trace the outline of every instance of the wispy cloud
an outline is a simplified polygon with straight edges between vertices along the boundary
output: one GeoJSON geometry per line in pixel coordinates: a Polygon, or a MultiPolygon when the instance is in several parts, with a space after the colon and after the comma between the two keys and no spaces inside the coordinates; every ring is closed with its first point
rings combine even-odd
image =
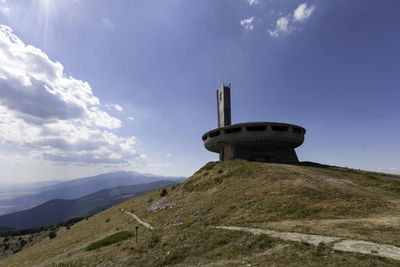
{"type": "Polygon", "coordinates": [[[247,0],[247,1],[250,6],[255,5],[259,3],[259,0],[247,0]]]}
{"type": "MultiPolygon", "coordinates": [[[[97,164],[125,164],[143,156],[137,150],[137,137],[120,137],[112,131],[121,127],[121,121],[107,113],[100,101],[93,93],[91,87],[87,82],[65,75],[61,63],[51,61],[46,54],[39,49],[30,45],[25,45],[12,31],[9,27],[0,24],[0,57],[2,62],[0,68],[0,143],[24,152],[26,156],[64,163],[97,164]]],[[[115,104],[111,106],[117,110],[123,110],[119,105],[115,104]]]]}
{"type": "Polygon", "coordinates": [[[280,17],[276,22],[275,28],[272,30],[268,30],[268,33],[273,37],[278,37],[279,35],[289,33],[289,17],[280,17]]]}
{"type": "Polygon", "coordinates": [[[251,17],[240,21],[240,23],[245,29],[246,30],[253,30],[254,28],[253,24],[254,18],[255,17],[251,17]]]}
{"type": "Polygon", "coordinates": [[[294,12],[293,17],[295,21],[299,21],[301,22],[310,17],[313,12],[315,11],[316,7],[315,5],[311,5],[309,8],[307,5],[307,3],[301,3],[294,12]]]}
{"type": "Polygon", "coordinates": [[[0,0],[0,12],[3,13],[3,14],[8,16],[10,12],[10,9],[6,0],[0,0]]]}
{"type": "Polygon", "coordinates": [[[102,19],[102,23],[105,28],[110,31],[113,31],[115,28],[115,24],[111,19],[107,17],[103,17],[102,19]]]}
{"type": "Polygon", "coordinates": [[[172,154],[168,153],[167,155],[166,153],[166,157],[172,157],[172,154]]]}
{"type": "Polygon", "coordinates": [[[129,120],[133,121],[134,119],[135,118],[131,116],[126,119],[129,120]]]}
{"type": "Polygon", "coordinates": [[[302,3],[294,10],[293,14],[289,14],[289,15],[278,18],[273,28],[274,29],[268,29],[267,31],[272,37],[276,38],[282,35],[289,34],[294,29],[293,24],[294,23],[304,22],[305,20],[309,18],[314,11],[315,11],[316,7],[315,5],[308,6],[307,3],[302,3]]]}
{"type": "Polygon", "coordinates": [[[117,111],[122,112],[123,110],[123,109],[120,105],[116,104],[106,104],[105,107],[109,110],[113,110],[113,109],[117,111]]]}

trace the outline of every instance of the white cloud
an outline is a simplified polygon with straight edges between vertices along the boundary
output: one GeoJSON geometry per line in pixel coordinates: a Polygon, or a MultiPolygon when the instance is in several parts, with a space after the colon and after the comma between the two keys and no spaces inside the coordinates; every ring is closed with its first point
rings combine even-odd
{"type": "Polygon", "coordinates": [[[389,168],[389,170],[394,171],[400,170],[398,169],[400,168],[392,167],[394,168],[389,168]]]}
{"type": "Polygon", "coordinates": [[[116,110],[121,112],[123,109],[120,105],[116,104],[114,104],[114,107],[116,110]]]}
{"type": "Polygon", "coordinates": [[[172,154],[168,153],[167,155],[166,153],[166,157],[172,157],[172,154]]]}
{"type": "Polygon", "coordinates": [[[247,1],[250,6],[255,5],[259,3],[259,0],[247,0],[247,1]]]}
{"type": "Polygon", "coordinates": [[[134,119],[134,117],[128,117],[127,120],[129,120],[133,121],[134,119]]]}
{"type": "Polygon", "coordinates": [[[302,22],[306,20],[306,19],[310,17],[313,12],[315,11],[316,7],[315,5],[311,5],[309,8],[306,3],[301,3],[295,10],[293,13],[283,17],[278,18],[272,30],[270,29],[267,30],[270,35],[275,38],[279,37],[281,35],[287,34],[291,32],[294,28],[291,23],[302,22]]]}
{"type": "Polygon", "coordinates": [[[252,24],[254,20],[254,17],[251,17],[240,21],[240,23],[245,29],[246,30],[253,30],[254,28],[253,24],[252,24]]]}
{"type": "Polygon", "coordinates": [[[115,29],[115,25],[113,21],[109,18],[107,17],[103,17],[102,19],[102,23],[105,28],[110,31],[113,31],[115,29]]]}
{"type": "MultiPolygon", "coordinates": [[[[25,45],[12,31],[9,27],[0,24],[0,144],[9,146],[29,157],[65,163],[94,164],[125,164],[139,158],[143,158],[136,148],[138,140],[134,137],[120,137],[111,131],[121,127],[121,120],[111,116],[103,109],[99,99],[93,94],[92,89],[88,83],[65,75],[61,63],[52,61],[39,49],[29,45],[25,45]]],[[[122,112],[122,107],[114,103],[111,107],[122,112]]]]}
{"type": "Polygon", "coordinates": [[[106,104],[105,106],[108,110],[112,110],[115,109],[117,111],[122,112],[123,110],[123,109],[120,105],[116,104],[106,104]]]}
{"type": "Polygon", "coordinates": [[[290,32],[289,25],[289,18],[287,17],[280,17],[276,22],[275,29],[273,30],[268,30],[268,33],[273,37],[277,37],[282,34],[286,34],[290,32]]]}
{"type": "Polygon", "coordinates": [[[8,4],[6,0],[0,0],[0,12],[3,13],[3,14],[8,16],[10,12],[10,10],[8,4]]]}
{"type": "Polygon", "coordinates": [[[301,3],[294,12],[293,17],[295,21],[299,21],[301,22],[310,17],[316,8],[316,6],[314,5],[309,6],[311,7],[307,7],[307,3],[301,3]]]}

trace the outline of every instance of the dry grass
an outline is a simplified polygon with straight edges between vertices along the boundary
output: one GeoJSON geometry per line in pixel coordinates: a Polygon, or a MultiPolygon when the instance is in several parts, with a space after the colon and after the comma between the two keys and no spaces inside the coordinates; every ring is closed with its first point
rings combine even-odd
{"type": "Polygon", "coordinates": [[[376,257],[347,253],[332,252],[328,247],[314,247],[303,244],[282,241],[265,236],[255,236],[247,233],[223,231],[207,228],[211,225],[229,225],[259,227],[354,238],[400,246],[400,194],[396,191],[400,186],[400,182],[374,177],[366,173],[347,172],[333,168],[322,168],[303,166],[254,163],[237,160],[227,162],[209,163],[193,175],[189,180],[178,186],[168,188],[169,194],[161,199],[157,190],[120,204],[74,225],[70,230],[63,229],[57,233],[57,237],[51,240],[47,238],[34,246],[0,261],[1,266],[107,266],[159,266],[168,265],[185,266],[198,265],[229,266],[244,265],[243,262],[250,262],[253,266],[314,265],[391,266],[397,262],[376,257]],[[158,230],[151,231],[139,226],[139,243],[133,238],[105,247],[90,251],[85,251],[86,245],[119,231],[127,231],[134,232],[137,224],[131,217],[121,212],[119,208],[132,211],[145,221],[155,226],[158,230]],[[167,207],[156,212],[149,210],[151,206],[160,208],[167,207]]]}

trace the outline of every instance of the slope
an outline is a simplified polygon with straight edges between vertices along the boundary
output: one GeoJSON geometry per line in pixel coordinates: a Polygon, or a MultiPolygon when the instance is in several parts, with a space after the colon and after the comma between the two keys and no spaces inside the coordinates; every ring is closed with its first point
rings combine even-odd
{"type": "Polygon", "coordinates": [[[34,246],[0,261],[1,266],[29,266],[37,264],[41,266],[131,266],[211,266],[241,266],[248,264],[255,266],[304,266],[344,266],[387,266],[400,265],[396,261],[374,256],[334,251],[331,247],[323,245],[316,247],[305,244],[279,240],[265,235],[255,236],[249,233],[220,230],[211,227],[224,225],[288,231],[335,236],[351,239],[358,239],[400,246],[400,182],[380,177],[376,174],[326,166],[309,166],[257,163],[236,160],[225,162],[210,162],[179,186],[168,188],[169,194],[161,199],[159,190],[148,193],[122,203],[74,225],[70,230],[64,229],[59,231],[56,238],[44,240],[34,246]],[[119,231],[135,231],[135,226],[139,226],[138,243],[132,238],[115,244],[90,251],[84,250],[89,244],[119,231]],[[151,231],[142,227],[132,217],[120,211],[123,209],[133,212],[143,220],[155,226],[156,230],[151,231]]]}
{"type": "Polygon", "coordinates": [[[110,189],[105,189],[95,193],[76,199],[71,200],[59,199],[50,200],[34,208],[13,213],[0,216],[0,225],[4,227],[10,227],[19,229],[36,227],[41,226],[52,225],[76,217],[85,217],[96,213],[145,192],[159,188],[175,184],[175,182],[169,181],[157,181],[157,182],[135,185],[118,187],[110,189]]]}
{"type": "MultiPolygon", "coordinates": [[[[75,199],[98,191],[104,189],[122,186],[140,184],[163,180],[167,180],[180,182],[185,179],[182,177],[167,177],[148,174],[144,174],[133,172],[124,172],[120,171],[88,177],[75,179],[70,181],[47,185],[40,187],[33,187],[30,192],[37,192],[26,196],[17,197],[12,199],[0,199],[0,215],[20,210],[28,209],[50,200],[55,199],[75,199]]],[[[46,183],[38,183],[39,185],[46,183]]]]}

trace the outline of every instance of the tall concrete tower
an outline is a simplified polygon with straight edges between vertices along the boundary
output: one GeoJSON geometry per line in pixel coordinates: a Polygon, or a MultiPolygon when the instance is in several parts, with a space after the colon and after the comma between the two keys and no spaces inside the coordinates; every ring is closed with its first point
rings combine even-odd
{"type": "Polygon", "coordinates": [[[218,115],[218,127],[223,127],[231,125],[231,112],[230,91],[230,84],[227,86],[223,83],[219,88],[217,91],[217,95],[218,115]]]}

